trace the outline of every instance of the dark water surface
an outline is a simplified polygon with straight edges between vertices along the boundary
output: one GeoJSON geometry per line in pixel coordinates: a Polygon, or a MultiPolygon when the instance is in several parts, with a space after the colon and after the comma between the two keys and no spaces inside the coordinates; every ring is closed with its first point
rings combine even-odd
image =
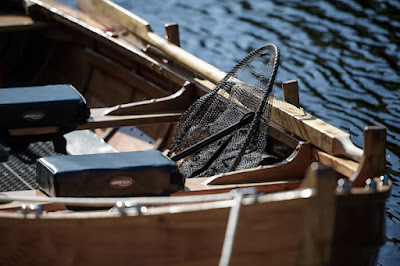
{"type": "Polygon", "coordinates": [[[387,164],[393,184],[392,195],[387,202],[387,242],[380,252],[378,263],[384,265],[400,265],[400,106],[400,1],[380,0],[305,1],[301,0],[290,1],[286,0],[255,1],[243,0],[220,1],[214,0],[191,1],[137,0],[114,0],[119,4],[150,22],[154,31],[164,37],[164,24],[177,21],[180,27],[181,47],[226,72],[250,51],[266,43],[276,43],[281,50],[281,63],[278,73],[275,94],[282,99],[281,84],[284,80],[295,79],[299,80],[301,105],[307,111],[351,134],[353,142],[360,147],[363,143],[363,128],[367,125],[384,125],[388,128],[387,145],[387,164]]]}

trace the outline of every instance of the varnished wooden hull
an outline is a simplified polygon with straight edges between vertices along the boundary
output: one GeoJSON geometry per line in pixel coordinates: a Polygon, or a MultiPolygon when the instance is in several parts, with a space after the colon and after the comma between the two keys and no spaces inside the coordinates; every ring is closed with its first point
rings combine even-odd
{"type": "MultiPolygon", "coordinates": [[[[340,145],[323,132],[318,134],[329,140],[323,143],[297,137],[304,132],[307,137],[316,125],[305,124],[309,115],[301,111],[306,118],[302,122],[285,120],[290,116],[299,116],[299,109],[277,100],[281,107],[272,110],[273,121],[277,124],[271,140],[275,145],[270,150],[283,160],[281,164],[223,174],[217,177],[205,177],[192,188],[191,181],[187,181],[188,190],[176,194],[181,195],[222,193],[239,186],[258,186],[260,192],[269,193],[259,202],[242,206],[231,261],[232,265],[242,265],[246,263],[253,265],[333,264],[366,265],[375,263],[379,248],[385,241],[385,200],[389,196],[391,183],[381,185],[375,190],[356,187],[347,192],[338,193],[331,189],[332,199],[320,198],[325,188],[303,181],[306,170],[313,161],[321,162],[334,168],[337,176],[351,178],[359,173],[368,175],[362,163],[352,159],[335,156],[335,149],[340,145]],[[280,196],[283,190],[290,190],[294,193],[288,198],[280,196]],[[332,203],[326,207],[317,204],[325,200],[332,203]],[[313,189],[301,190],[299,186],[313,189]],[[296,125],[291,132],[291,124],[296,125]]],[[[29,8],[32,19],[23,15],[13,24],[0,27],[1,87],[68,83],[74,85],[85,97],[91,108],[111,106],[167,96],[177,91],[188,81],[193,83],[191,101],[203,94],[215,84],[215,77],[205,78],[172,59],[163,52],[130,33],[123,33],[111,28],[111,35],[102,30],[105,26],[86,15],[51,1],[34,1],[29,8]],[[54,6],[55,10],[48,10],[50,4],[54,6]]],[[[159,265],[213,265],[219,262],[232,202],[218,201],[213,203],[185,204],[156,208],[149,207],[149,212],[141,215],[124,215],[99,211],[75,213],[50,213],[39,217],[4,211],[0,212],[0,247],[0,263],[23,265],[29,264],[94,265],[154,264],[159,265]]],[[[168,147],[172,130],[170,122],[156,125],[141,125],[141,129],[155,140],[161,139],[160,147],[168,147]]],[[[97,130],[97,134],[107,140],[113,137],[104,130],[97,130]]],[[[3,204],[3,209],[14,210],[7,207],[3,204]]],[[[375,171],[373,177],[380,177],[375,171]]]]}
{"type": "MultiPolygon", "coordinates": [[[[0,241],[2,249],[0,260],[7,265],[19,264],[82,265],[124,265],[128,264],[139,265],[217,265],[219,260],[229,214],[229,208],[218,202],[205,204],[201,207],[189,207],[176,208],[176,212],[159,214],[135,216],[121,216],[105,212],[90,217],[83,213],[73,218],[66,215],[59,215],[53,218],[43,216],[42,219],[27,219],[20,215],[12,215],[0,218],[0,229],[3,233],[0,241]]],[[[255,204],[242,206],[232,259],[232,265],[242,265],[246,263],[260,265],[267,261],[272,265],[284,264],[289,265],[295,264],[299,256],[302,230],[304,222],[302,218],[307,199],[255,204]]]]}
{"type": "Polygon", "coordinates": [[[331,261],[332,265],[375,265],[379,251],[380,246],[384,245],[386,241],[386,223],[385,208],[386,200],[389,196],[389,193],[367,195],[359,195],[337,196],[337,203],[335,225],[335,232],[333,240],[332,253],[331,261]]]}

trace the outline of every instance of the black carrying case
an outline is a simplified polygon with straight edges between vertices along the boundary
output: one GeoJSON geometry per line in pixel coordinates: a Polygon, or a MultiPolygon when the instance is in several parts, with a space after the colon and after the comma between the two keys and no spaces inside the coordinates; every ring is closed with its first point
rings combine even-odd
{"type": "Polygon", "coordinates": [[[176,165],[174,162],[157,150],[147,150],[145,151],[83,155],[52,156],[40,158],[37,162],[37,171],[36,180],[40,188],[50,195],[60,197],[102,197],[125,196],[156,195],[167,195],[182,189],[184,185],[184,178],[180,174],[176,165]]]}
{"type": "Polygon", "coordinates": [[[29,87],[5,88],[0,90],[0,130],[38,127],[57,126],[63,128],[73,128],[80,124],[85,123],[90,115],[90,111],[86,105],[86,101],[83,97],[72,85],[61,84],[59,85],[53,85],[29,87]]]}

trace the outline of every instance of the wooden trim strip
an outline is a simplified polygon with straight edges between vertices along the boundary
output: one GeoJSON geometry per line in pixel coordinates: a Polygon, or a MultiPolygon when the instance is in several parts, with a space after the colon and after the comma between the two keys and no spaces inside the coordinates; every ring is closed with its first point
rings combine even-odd
{"type": "Polygon", "coordinates": [[[319,150],[315,150],[315,156],[316,160],[322,163],[327,166],[331,167],[336,171],[346,177],[349,178],[356,172],[360,164],[351,160],[338,157],[331,155],[319,150]]]}
{"type": "Polygon", "coordinates": [[[291,156],[279,163],[272,165],[261,166],[254,168],[225,173],[213,176],[204,181],[204,185],[211,185],[234,184],[247,183],[262,182],[276,180],[301,180],[310,164],[315,160],[312,157],[312,147],[309,143],[301,142],[291,156]]]}
{"type": "MultiPolygon", "coordinates": [[[[182,111],[170,111],[166,113],[147,114],[137,115],[110,116],[104,115],[104,112],[108,110],[107,108],[92,108],[91,111],[91,117],[89,118],[87,123],[83,124],[77,126],[76,130],[93,129],[98,128],[119,127],[128,126],[149,124],[160,123],[170,123],[177,122],[179,118],[182,114],[182,111]]],[[[52,133],[56,133],[60,131],[60,127],[31,127],[33,128],[10,129],[8,131],[11,136],[34,135],[47,134],[52,133]]]]}
{"type": "Polygon", "coordinates": [[[39,29],[44,28],[55,25],[47,22],[35,21],[30,17],[25,15],[7,15],[3,14],[1,15],[0,16],[0,32],[14,31],[19,30],[24,30],[39,29]]]}
{"type": "Polygon", "coordinates": [[[160,123],[170,123],[178,121],[179,117],[182,115],[182,111],[171,111],[167,113],[155,114],[129,115],[117,116],[115,115],[111,116],[103,115],[105,108],[96,108],[91,110],[91,116],[86,124],[80,125],[77,128],[77,130],[88,129],[102,128],[113,127],[118,127],[138,125],[160,123]]]}
{"type": "Polygon", "coordinates": [[[349,134],[315,117],[301,109],[289,103],[275,97],[274,97],[270,104],[272,105],[270,119],[277,124],[300,138],[309,142],[326,152],[332,155],[344,155],[356,161],[360,161],[363,153],[363,150],[357,147],[351,142],[349,134]]]}

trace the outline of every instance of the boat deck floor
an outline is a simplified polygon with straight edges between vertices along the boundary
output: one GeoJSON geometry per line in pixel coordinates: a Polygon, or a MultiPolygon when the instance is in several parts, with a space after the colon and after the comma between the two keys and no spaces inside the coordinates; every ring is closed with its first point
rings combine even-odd
{"type": "Polygon", "coordinates": [[[0,191],[4,192],[9,191],[30,190],[38,188],[35,177],[36,177],[36,160],[41,157],[46,156],[50,156],[59,154],[54,151],[52,142],[39,142],[30,144],[26,150],[22,152],[17,152],[13,149],[8,150],[9,156],[8,160],[4,162],[0,162],[0,191]]]}
{"type": "MultiPolygon", "coordinates": [[[[34,190],[38,189],[36,182],[36,160],[42,157],[46,156],[63,155],[56,152],[51,141],[46,142],[38,142],[30,144],[27,149],[22,152],[18,152],[8,147],[6,149],[9,155],[6,161],[0,161],[0,191],[3,192],[29,190],[34,190]]],[[[67,150],[69,154],[101,153],[108,152],[117,152],[114,148],[103,141],[92,132],[87,131],[76,131],[65,135],[68,143],[67,150]]],[[[120,151],[144,150],[153,148],[154,141],[137,128],[131,127],[127,127],[118,131],[111,139],[112,144],[120,151]]]]}

